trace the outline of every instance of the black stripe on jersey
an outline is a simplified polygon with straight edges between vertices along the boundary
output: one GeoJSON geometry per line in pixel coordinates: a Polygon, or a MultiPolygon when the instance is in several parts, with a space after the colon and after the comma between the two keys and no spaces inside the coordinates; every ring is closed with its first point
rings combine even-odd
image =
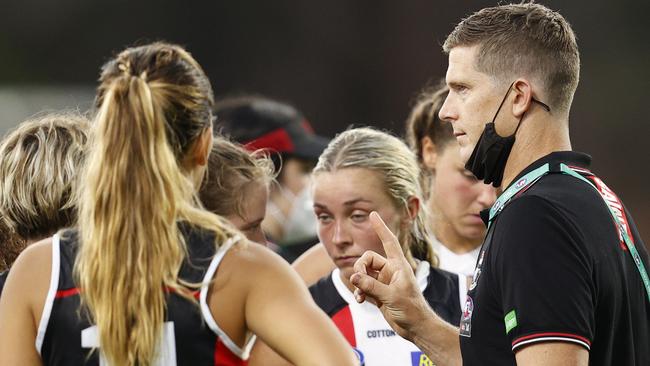
{"type": "Polygon", "coordinates": [[[343,308],[348,305],[346,301],[339,294],[333,282],[331,272],[330,274],[322,278],[316,283],[310,286],[309,290],[315,302],[327,315],[331,317],[341,310],[343,308]]]}
{"type": "Polygon", "coordinates": [[[436,314],[449,323],[455,326],[459,325],[461,317],[461,306],[459,302],[459,282],[458,275],[435,268],[431,267],[428,279],[428,284],[422,294],[436,314]]]}
{"type": "MultiPolygon", "coordinates": [[[[427,279],[428,284],[422,294],[436,314],[449,323],[456,326],[460,323],[461,313],[461,308],[458,295],[459,289],[458,275],[451,273],[436,268],[430,267],[430,272],[427,279]]],[[[335,286],[330,273],[309,288],[311,295],[318,306],[327,314],[331,317],[348,304],[339,294],[335,286]]]]}

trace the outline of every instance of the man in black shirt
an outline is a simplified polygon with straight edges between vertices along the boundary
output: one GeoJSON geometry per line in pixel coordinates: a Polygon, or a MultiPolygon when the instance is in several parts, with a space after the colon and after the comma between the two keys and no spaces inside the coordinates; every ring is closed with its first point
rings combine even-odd
{"type": "Polygon", "coordinates": [[[483,9],[461,22],[446,40],[444,50],[450,54],[446,79],[451,91],[440,112],[441,118],[451,122],[468,169],[485,182],[504,187],[504,192],[490,210],[483,213],[488,230],[468,293],[459,329],[444,324],[438,316],[426,308],[408,271],[395,238],[373,213],[373,223],[386,248],[387,259],[368,252],[357,262],[351,281],[358,287],[357,300],[362,301],[367,297],[378,303],[385,317],[400,335],[411,340],[437,364],[498,365],[612,365],[650,365],[650,281],[647,274],[649,258],[632,218],[614,192],[588,169],[590,156],[571,151],[568,129],[568,116],[579,73],[579,56],[574,34],[562,16],[538,4],[516,4],[483,9]]]}

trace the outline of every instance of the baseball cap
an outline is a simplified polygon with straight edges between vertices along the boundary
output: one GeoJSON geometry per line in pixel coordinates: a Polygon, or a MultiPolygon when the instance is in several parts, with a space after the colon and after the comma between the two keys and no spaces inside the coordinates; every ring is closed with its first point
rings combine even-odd
{"type": "Polygon", "coordinates": [[[215,130],[220,131],[250,150],[266,149],[286,154],[311,161],[316,161],[329,142],[329,139],[315,134],[308,120],[298,111],[290,105],[261,97],[248,96],[224,99],[215,106],[216,119],[215,124],[215,130]]]}

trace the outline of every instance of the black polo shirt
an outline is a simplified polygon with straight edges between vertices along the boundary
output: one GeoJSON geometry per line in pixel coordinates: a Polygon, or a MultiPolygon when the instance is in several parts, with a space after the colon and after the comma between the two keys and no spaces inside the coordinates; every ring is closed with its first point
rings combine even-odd
{"type": "MultiPolygon", "coordinates": [[[[590,365],[650,365],[650,302],[637,268],[621,239],[603,197],[587,183],[565,174],[548,174],[513,198],[493,221],[482,247],[474,277],[476,282],[471,285],[461,321],[460,338],[464,365],[515,365],[515,352],[527,346],[541,342],[570,342],[590,351],[590,365]]],[[[570,166],[587,169],[591,159],[588,155],[572,152],[557,152],[546,156],[527,167],[513,182],[517,182],[522,176],[545,163],[556,165],[562,162],[570,166]]],[[[650,261],[644,244],[629,213],[623,208],[633,241],[647,269],[650,261]]],[[[610,200],[619,199],[610,191],[606,191],[610,200]]]]}

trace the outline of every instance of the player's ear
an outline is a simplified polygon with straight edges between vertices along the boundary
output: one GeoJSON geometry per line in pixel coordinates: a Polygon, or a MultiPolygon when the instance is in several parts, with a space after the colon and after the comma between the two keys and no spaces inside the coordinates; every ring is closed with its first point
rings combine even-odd
{"type": "Polygon", "coordinates": [[[418,214],[420,209],[420,200],[417,196],[412,196],[408,198],[407,203],[405,209],[405,213],[402,220],[403,227],[407,228],[408,231],[411,226],[414,220],[416,220],[418,214]]]}
{"type": "Polygon", "coordinates": [[[513,83],[512,88],[512,92],[514,96],[512,108],[512,115],[518,119],[522,118],[523,114],[528,111],[531,106],[533,96],[531,83],[527,79],[523,78],[519,78],[513,83]]]}
{"type": "Polygon", "coordinates": [[[422,153],[422,160],[425,167],[433,171],[435,170],[436,163],[437,157],[437,150],[435,145],[430,137],[426,136],[421,139],[422,153]]]}

